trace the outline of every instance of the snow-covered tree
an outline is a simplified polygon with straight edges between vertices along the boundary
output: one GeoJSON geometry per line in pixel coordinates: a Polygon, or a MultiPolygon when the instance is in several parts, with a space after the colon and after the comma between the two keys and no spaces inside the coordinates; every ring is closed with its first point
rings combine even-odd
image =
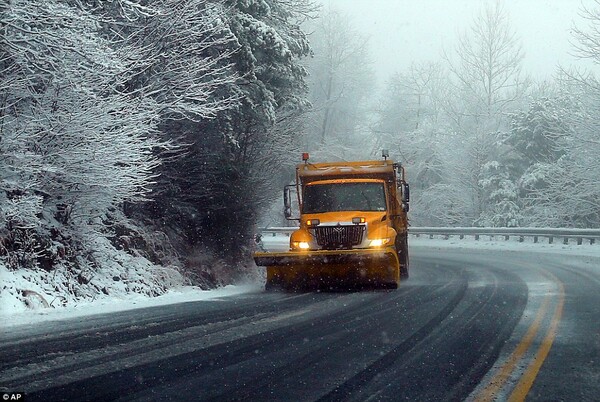
{"type": "Polygon", "coordinates": [[[600,152],[600,142],[598,135],[600,128],[598,117],[600,113],[600,92],[590,91],[590,87],[584,86],[582,95],[572,108],[564,110],[566,114],[565,119],[570,127],[569,136],[565,137],[561,142],[564,153],[545,175],[548,184],[547,191],[543,193],[538,190],[535,194],[540,204],[548,206],[555,202],[558,207],[555,221],[558,226],[597,227],[600,222],[600,188],[598,181],[600,170],[598,163],[598,156],[600,152]]]}
{"type": "MultiPolygon", "coordinates": [[[[26,1],[17,0],[7,4],[1,15],[0,70],[0,256],[11,268],[40,267],[49,270],[66,266],[64,280],[87,285],[91,277],[114,273],[111,277],[126,277],[128,271],[142,267],[155,271],[142,276],[141,281],[160,281],[158,268],[138,255],[134,243],[154,262],[162,261],[158,254],[169,247],[142,236],[141,229],[123,217],[123,207],[155,197],[160,163],[186,147],[178,134],[165,135],[169,121],[203,121],[236,104],[238,94],[224,91],[224,86],[233,84],[238,78],[231,68],[231,58],[238,48],[227,21],[227,10],[221,1],[198,0],[170,1],[84,2],[76,0],[26,1]]],[[[146,285],[132,282],[132,286],[142,290],[146,285]]]]}
{"type": "Polygon", "coordinates": [[[501,112],[505,111],[521,99],[528,85],[528,80],[522,75],[522,62],[524,55],[518,38],[510,23],[508,15],[501,2],[497,1],[495,3],[486,5],[474,20],[469,30],[461,34],[455,52],[451,55],[445,54],[451,72],[456,81],[456,87],[460,92],[459,96],[465,101],[456,103],[453,107],[463,109],[456,111],[465,118],[473,119],[477,122],[486,124],[485,129],[494,131],[499,128],[497,121],[501,112]]]}
{"type": "Polygon", "coordinates": [[[499,138],[498,133],[508,128],[506,113],[519,106],[528,86],[528,81],[521,72],[523,55],[520,44],[515,32],[511,27],[508,15],[499,1],[484,7],[479,15],[474,19],[470,29],[461,35],[454,53],[445,55],[451,74],[453,89],[453,96],[446,97],[443,102],[447,117],[460,137],[455,140],[455,149],[462,148],[459,153],[465,157],[461,162],[465,169],[461,169],[466,174],[461,179],[470,193],[473,209],[470,214],[476,220],[482,212],[488,209],[485,192],[479,183],[484,177],[484,167],[489,161],[493,160],[499,138]]]}
{"type": "Polygon", "coordinates": [[[426,64],[414,64],[406,71],[393,74],[386,84],[386,88],[378,107],[378,115],[372,129],[376,138],[374,149],[389,149],[392,155],[406,166],[413,190],[411,219],[414,225],[426,225],[445,224],[443,211],[438,211],[434,204],[423,199],[432,195],[427,190],[440,183],[444,174],[443,158],[444,146],[448,137],[444,127],[438,120],[441,110],[438,106],[438,95],[444,84],[441,68],[438,64],[424,63],[426,64]]]}
{"type": "Polygon", "coordinates": [[[72,226],[74,235],[101,222],[108,210],[123,202],[144,199],[154,179],[153,169],[159,164],[151,150],[160,145],[153,136],[158,117],[156,104],[150,100],[136,100],[127,94],[120,93],[119,87],[132,67],[132,60],[98,35],[99,23],[94,16],[80,9],[55,1],[34,2],[17,0],[10,3],[2,21],[5,28],[0,59],[2,97],[0,116],[2,189],[7,202],[2,204],[6,241],[10,244],[11,228],[22,227],[38,234],[50,229],[53,221],[72,226]],[[19,217],[10,211],[16,202],[25,216],[19,217]]]}
{"type": "Polygon", "coordinates": [[[565,97],[551,99],[543,98],[531,101],[528,109],[511,114],[511,128],[503,140],[503,143],[510,146],[512,151],[517,154],[513,155],[519,160],[514,162],[525,167],[538,162],[552,162],[557,160],[565,153],[564,146],[564,140],[570,133],[571,129],[567,118],[575,105],[571,104],[569,99],[565,97]]]}
{"type": "Polygon", "coordinates": [[[375,82],[369,50],[368,38],[360,33],[353,25],[348,16],[330,6],[322,10],[318,18],[306,26],[311,32],[311,41],[314,57],[306,63],[309,70],[310,100],[313,108],[310,117],[305,145],[306,150],[316,150],[321,147],[321,153],[325,153],[335,148],[343,149],[344,145],[356,146],[361,140],[368,123],[368,104],[375,82]]]}
{"type": "Polygon", "coordinates": [[[387,83],[387,89],[380,113],[383,120],[379,123],[389,126],[379,128],[385,132],[393,131],[404,132],[418,129],[428,122],[437,122],[441,112],[440,101],[442,97],[443,77],[442,65],[435,63],[428,62],[419,64],[413,63],[407,71],[394,74],[387,83]]]}
{"type": "Polygon", "coordinates": [[[227,9],[220,1],[200,0],[159,0],[151,3],[151,8],[143,8],[143,15],[136,20],[123,25],[117,24],[110,26],[113,33],[128,34],[123,43],[137,52],[138,60],[130,79],[126,84],[134,94],[144,98],[149,97],[160,105],[161,118],[196,121],[215,117],[218,111],[229,109],[237,103],[237,97],[230,95],[224,97],[222,92],[217,93],[225,86],[235,82],[235,75],[232,70],[231,59],[238,47],[227,23],[227,9]]]}
{"type": "Polygon", "coordinates": [[[510,174],[509,169],[496,161],[491,161],[484,165],[480,182],[481,186],[486,193],[486,204],[488,207],[480,216],[477,222],[480,226],[489,227],[515,227],[519,226],[522,219],[518,202],[519,190],[510,174]]]}
{"type": "MultiPolygon", "coordinates": [[[[596,201],[599,190],[594,181],[596,165],[594,161],[594,146],[597,129],[595,115],[597,108],[593,97],[572,85],[568,85],[568,91],[551,98],[540,98],[531,102],[529,109],[512,114],[511,130],[506,134],[501,142],[499,155],[503,164],[503,170],[489,178],[496,182],[506,179],[518,187],[517,204],[522,213],[521,224],[533,226],[546,226],[565,227],[594,225],[598,218],[598,205],[596,201]]],[[[511,192],[498,193],[506,196],[503,202],[514,202],[511,183],[511,192]]]]}
{"type": "Polygon", "coordinates": [[[305,78],[306,72],[299,60],[309,54],[308,41],[300,27],[300,23],[311,15],[313,6],[309,0],[228,0],[223,3],[227,10],[227,17],[224,21],[232,39],[221,50],[232,54],[228,66],[237,77],[235,81],[221,86],[212,97],[235,97],[238,101],[234,107],[219,111],[214,119],[188,120],[171,120],[160,129],[187,144],[184,155],[165,164],[161,171],[155,202],[148,206],[155,217],[179,230],[183,230],[187,242],[195,247],[207,246],[222,257],[237,257],[242,255],[244,245],[251,241],[257,214],[266,200],[271,200],[275,192],[279,193],[281,183],[277,177],[285,167],[294,163],[291,154],[302,135],[302,127],[299,117],[307,106],[305,78]]]}

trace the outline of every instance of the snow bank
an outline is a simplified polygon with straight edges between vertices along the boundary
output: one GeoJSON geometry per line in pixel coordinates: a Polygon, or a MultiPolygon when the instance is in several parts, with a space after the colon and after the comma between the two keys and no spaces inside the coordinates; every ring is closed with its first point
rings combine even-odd
{"type": "Polygon", "coordinates": [[[44,307],[37,297],[29,297],[29,308],[22,300],[22,294],[16,294],[9,289],[29,289],[44,295],[44,287],[39,285],[40,276],[31,274],[24,275],[8,271],[4,266],[0,265],[0,278],[2,282],[2,290],[0,294],[0,318],[4,328],[61,319],[67,319],[89,315],[106,313],[178,303],[205,300],[215,300],[222,297],[262,290],[262,285],[256,284],[249,284],[237,286],[230,285],[212,290],[203,290],[198,287],[181,285],[169,290],[161,296],[151,297],[147,295],[132,293],[123,293],[116,295],[100,297],[94,300],[75,302],[61,308],[51,308],[58,306],[54,302],[50,308],[44,307]]]}
{"type": "Polygon", "coordinates": [[[600,244],[587,244],[577,245],[574,239],[571,239],[568,244],[563,244],[562,239],[555,239],[554,244],[548,244],[546,239],[540,238],[539,243],[534,243],[532,238],[525,237],[523,242],[519,242],[517,237],[513,237],[506,241],[500,236],[481,236],[480,240],[476,240],[472,237],[465,237],[463,240],[456,237],[451,237],[447,240],[440,237],[435,237],[431,239],[426,236],[421,235],[421,237],[409,236],[409,247],[445,248],[468,249],[507,250],[536,252],[569,255],[578,255],[585,256],[600,257],[600,244]]]}
{"type": "Polygon", "coordinates": [[[63,261],[50,270],[39,268],[32,268],[9,269],[7,265],[0,263],[0,317],[21,313],[26,314],[32,311],[75,307],[85,303],[128,297],[133,294],[149,296],[157,296],[163,294],[169,289],[184,285],[184,278],[175,267],[165,267],[154,264],[142,256],[130,254],[122,250],[117,250],[105,237],[97,236],[90,242],[92,246],[87,259],[79,255],[75,264],[71,261],[63,261]]]}

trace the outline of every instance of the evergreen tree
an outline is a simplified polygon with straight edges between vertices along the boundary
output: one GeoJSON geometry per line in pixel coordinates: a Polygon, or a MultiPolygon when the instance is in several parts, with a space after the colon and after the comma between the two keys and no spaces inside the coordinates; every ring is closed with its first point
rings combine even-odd
{"type": "Polygon", "coordinates": [[[251,241],[258,213],[280,188],[283,179],[279,178],[281,171],[296,162],[291,154],[302,134],[302,127],[298,119],[308,105],[306,98],[305,71],[299,60],[309,54],[308,42],[299,24],[313,12],[309,0],[233,0],[224,2],[228,17],[223,19],[233,40],[224,46],[224,51],[231,52],[229,68],[237,77],[236,81],[223,85],[211,95],[216,99],[234,97],[237,101],[235,106],[217,112],[214,119],[168,121],[161,130],[186,145],[184,154],[166,163],[162,169],[154,203],[150,206],[156,219],[183,230],[188,244],[207,248],[221,257],[236,260],[245,254],[244,246],[251,241]]]}
{"type": "Polygon", "coordinates": [[[492,161],[485,164],[482,171],[482,178],[479,183],[486,194],[486,204],[490,207],[480,215],[477,225],[485,227],[517,227],[522,219],[518,202],[518,189],[511,177],[507,167],[502,165],[496,161],[492,161]]]}

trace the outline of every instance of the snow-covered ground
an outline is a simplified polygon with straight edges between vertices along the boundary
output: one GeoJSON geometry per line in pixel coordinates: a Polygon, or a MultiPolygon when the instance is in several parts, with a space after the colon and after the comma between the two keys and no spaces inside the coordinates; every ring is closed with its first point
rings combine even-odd
{"type": "MultiPolygon", "coordinates": [[[[262,290],[262,285],[258,284],[236,285],[231,285],[212,290],[205,290],[192,286],[181,286],[171,290],[162,296],[150,297],[138,294],[121,295],[113,298],[107,297],[93,301],[76,304],[66,307],[48,308],[38,305],[29,310],[20,303],[16,304],[11,296],[0,292],[0,321],[4,328],[20,325],[33,325],[44,321],[75,318],[83,316],[121,311],[155,306],[203,300],[216,300],[223,297],[262,290]]],[[[7,273],[4,267],[0,266],[0,276],[4,279],[7,273]]]]}

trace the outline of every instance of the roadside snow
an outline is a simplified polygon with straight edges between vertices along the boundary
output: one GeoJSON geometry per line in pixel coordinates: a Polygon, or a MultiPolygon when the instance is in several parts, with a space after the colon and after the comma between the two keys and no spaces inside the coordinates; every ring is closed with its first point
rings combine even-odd
{"type": "Polygon", "coordinates": [[[275,236],[271,236],[267,235],[263,236],[259,245],[259,251],[269,251],[273,252],[278,251],[288,251],[290,248],[290,239],[287,235],[281,234],[276,234],[275,236]]]}
{"type": "Polygon", "coordinates": [[[517,238],[511,238],[507,241],[503,240],[503,236],[495,236],[490,241],[489,236],[481,236],[480,240],[476,240],[472,237],[466,237],[462,240],[457,237],[451,237],[447,240],[439,237],[431,239],[426,236],[416,237],[412,235],[409,239],[409,247],[422,247],[443,249],[444,248],[463,249],[496,250],[528,251],[533,252],[569,255],[600,257],[600,244],[596,244],[590,245],[589,242],[578,246],[572,238],[568,244],[563,244],[563,239],[555,238],[554,244],[548,244],[546,239],[540,238],[538,243],[534,243],[532,238],[525,237],[524,242],[519,242],[517,238]]]}
{"type": "MultiPolygon", "coordinates": [[[[54,308],[45,308],[38,306],[33,309],[28,309],[21,303],[15,303],[13,299],[6,296],[7,294],[0,291],[0,321],[4,328],[20,325],[29,325],[51,320],[68,319],[96,314],[108,313],[170,304],[204,300],[216,300],[223,297],[262,290],[262,286],[257,284],[235,286],[231,285],[212,290],[205,290],[192,286],[183,286],[170,290],[162,296],[150,297],[137,294],[130,294],[112,298],[108,297],[88,302],[83,302],[68,307],[54,308]]],[[[0,277],[4,278],[7,272],[4,267],[0,265],[0,277]]]]}

